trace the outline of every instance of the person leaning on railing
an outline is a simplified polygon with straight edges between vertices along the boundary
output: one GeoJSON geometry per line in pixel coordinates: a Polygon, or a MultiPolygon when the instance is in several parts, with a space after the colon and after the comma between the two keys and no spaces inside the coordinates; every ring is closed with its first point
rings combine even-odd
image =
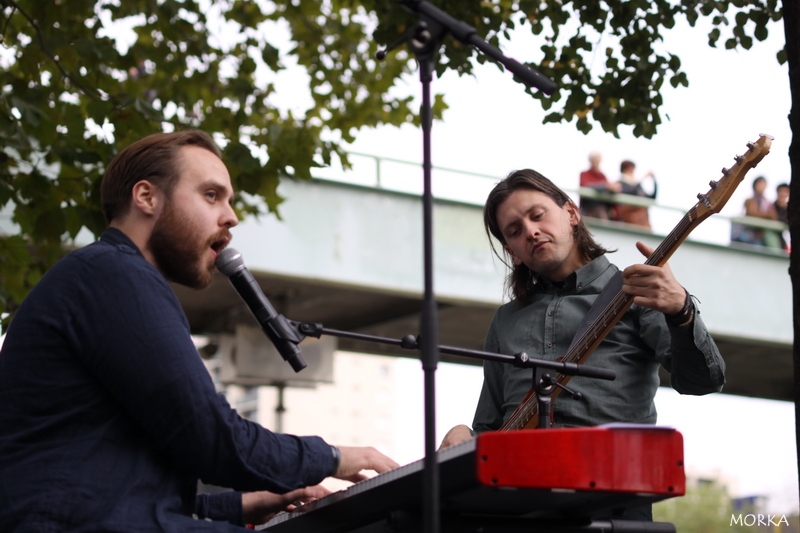
{"type": "MultiPolygon", "coordinates": [[[[732,241],[774,248],[784,248],[781,237],[781,231],[777,229],[769,229],[754,220],[748,221],[739,219],[734,221],[731,226],[731,237],[732,241]]],[[[766,178],[759,176],[752,182],[753,195],[744,201],[744,216],[753,219],[763,219],[767,221],[778,221],[778,215],[774,204],[767,199],[764,194],[767,184],[766,178]]]]}
{"type": "MultiPolygon", "coordinates": [[[[788,205],[790,188],[787,183],[780,183],[776,188],[776,199],[773,204],[775,208],[778,220],[788,225],[788,205]]],[[[780,242],[781,248],[788,251],[789,249],[789,241],[788,228],[784,228],[780,234],[780,242]]]]}
{"type": "MultiPolygon", "coordinates": [[[[654,176],[652,172],[648,172],[644,177],[652,179],[652,190],[650,193],[646,192],[641,182],[634,176],[635,164],[629,160],[624,160],[620,166],[620,178],[618,182],[620,186],[619,192],[626,195],[643,197],[655,200],[657,193],[657,184],[654,176]]],[[[618,220],[631,224],[642,226],[651,229],[649,218],[648,208],[631,204],[619,204],[617,207],[618,220]]]]}
{"type": "Polygon", "coordinates": [[[613,220],[617,218],[616,212],[617,206],[608,201],[611,194],[621,192],[621,185],[616,182],[609,182],[604,173],[600,170],[601,154],[597,151],[589,153],[590,168],[580,173],[580,188],[592,189],[592,196],[581,194],[580,199],[580,209],[582,214],[586,216],[606,220],[613,220]]]}

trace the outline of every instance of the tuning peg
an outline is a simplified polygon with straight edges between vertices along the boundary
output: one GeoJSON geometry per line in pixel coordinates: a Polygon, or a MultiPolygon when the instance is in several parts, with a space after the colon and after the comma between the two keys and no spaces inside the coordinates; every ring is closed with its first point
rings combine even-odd
{"type": "Polygon", "coordinates": [[[749,151],[753,151],[756,147],[756,144],[753,142],[748,142],[747,145],[746,145],[749,151]]]}
{"type": "Polygon", "coordinates": [[[723,167],[721,171],[723,175],[724,176],[728,176],[730,173],[731,172],[730,169],[723,167]]]}
{"type": "Polygon", "coordinates": [[[734,158],[737,164],[740,164],[744,160],[743,156],[739,155],[736,155],[734,158]]]}
{"type": "Polygon", "coordinates": [[[714,180],[711,180],[709,183],[710,188],[715,190],[718,185],[718,181],[714,180]]]}
{"type": "Polygon", "coordinates": [[[711,204],[709,200],[707,195],[702,193],[698,193],[697,197],[707,208],[711,208],[711,204]]]}

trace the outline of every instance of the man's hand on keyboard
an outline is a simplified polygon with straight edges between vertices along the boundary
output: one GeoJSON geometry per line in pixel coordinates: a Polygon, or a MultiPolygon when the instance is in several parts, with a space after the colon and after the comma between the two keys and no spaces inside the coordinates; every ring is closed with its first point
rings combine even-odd
{"type": "Polygon", "coordinates": [[[360,472],[365,470],[372,470],[378,473],[386,472],[399,466],[395,461],[371,447],[350,447],[340,446],[341,461],[334,477],[345,480],[356,482],[366,479],[368,477],[360,472]]]}
{"type": "Polygon", "coordinates": [[[266,491],[251,492],[242,494],[242,514],[245,523],[254,524],[261,524],[266,522],[279,511],[290,511],[295,509],[298,503],[306,503],[330,494],[332,492],[320,485],[301,488],[284,494],[277,494],[266,491]]]}

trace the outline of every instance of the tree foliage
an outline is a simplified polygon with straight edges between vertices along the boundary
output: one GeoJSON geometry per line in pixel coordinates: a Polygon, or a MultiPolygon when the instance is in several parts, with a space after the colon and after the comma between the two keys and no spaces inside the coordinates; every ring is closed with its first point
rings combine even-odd
{"type": "Polygon", "coordinates": [[[373,18],[359,4],[347,1],[264,3],[226,1],[162,0],[2,0],[0,107],[0,207],[13,214],[14,234],[0,239],[0,309],[11,311],[61,252],[62,244],[74,238],[83,227],[97,236],[105,226],[99,207],[99,181],[105,166],[119,148],[154,131],[193,127],[212,132],[222,146],[238,195],[237,208],[244,213],[254,213],[264,204],[274,211],[280,202],[276,190],[280,176],[310,177],[312,168],[329,164],[334,154],[347,161],[339,143],[351,140],[359,128],[418,120],[409,96],[392,96],[388,91],[408,69],[407,56],[397,55],[379,63],[372,59],[379,45],[366,35],[373,18]],[[273,75],[293,63],[307,71],[307,78],[296,94],[308,102],[301,113],[278,106],[273,75]]]}
{"type": "Polygon", "coordinates": [[[730,531],[730,525],[733,509],[731,497],[724,486],[715,482],[710,483],[701,483],[687,487],[686,493],[683,497],[673,498],[654,504],[653,509],[653,517],[655,521],[672,523],[678,532],[687,533],[720,533],[730,531]]]}
{"type": "Polygon", "coordinates": [[[733,499],[726,487],[717,481],[705,480],[687,485],[685,496],[664,500],[653,505],[653,517],[655,521],[672,523],[680,533],[720,533],[734,531],[757,533],[769,533],[777,530],[787,533],[800,531],[800,521],[796,513],[768,511],[758,500],[748,504],[744,504],[749,498],[733,499]]]}
{"type": "MultiPolygon", "coordinates": [[[[338,158],[348,165],[342,143],[351,141],[360,128],[419,121],[411,96],[401,89],[403,76],[414,70],[413,55],[401,48],[379,63],[372,58],[380,45],[395,41],[417,22],[417,16],[398,2],[371,0],[292,0],[284,2],[219,0],[0,0],[2,15],[0,22],[0,208],[0,231],[10,232],[0,238],[0,309],[12,312],[27,292],[83,228],[97,235],[105,228],[99,208],[98,185],[105,165],[122,146],[155,131],[194,127],[211,132],[222,146],[238,195],[237,207],[243,215],[258,213],[261,204],[275,211],[281,201],[276,191],[280,176],[310,177],[314,168],[338,158]],[[289,95],[277,93],[274,76],[293,64],[306,72],[304,82],[289,95]],[[289,96],[299,96],[300,110],[278,104],[289,96]]],[[[538,57],[523,58],[560,86],[552,98],[533,92],[548,112],[545,122],[572,122],[585,133],[595,125],[616,135],[620,127],[630,127],[636,136],[652,137],[660,124],[661,91],[665,84],[688,86],[679,58],[664,49],[662,35],[684,16],[692,26],[702,17],[713,22],[708,44],[747,48],[767,36],[767,23],[782,16],[776,0],[604,0],[541,1],[527,0],[439,0],[432,2],[457,19],[475,27],[478,35],[499,46],[516,31],[531,31],[542,45],[538,57]]],[[[447,37],[443,42],[436,70],[453,69],[465,75],[486,58],[464,44],[447,37]]],[[[439,94],[433,109],[438,117],[445,106],[439,94]]]]}
{"type": "MultiPolygon", "coordinates": [[[[781,20],[782,12],[777,0],[736,0],[718,1],[696,0],[577,0],[554,2],[535,0],[505,0],[483,1],[442,0],[435,3],[452,16],[473,26],[495,46],[511,38],[511,31],[531,31],[542,45],[538,58],[526,58],[530,65],[557,83],[559,90],[552,97],[533,90],[532,95],[541,101],[544,108],[551,111],[544,122],[574,122],[579,130],[586,133],[596,124],[616,136],[620,126],[629,126],[635,136],[652,137],[661,123],[659,109],[662,103],[661,91],[665,84],[688,87],[689,82],[686,73],[682,71],[680,58],[665,48],[663,37],[683,17],[693,28],[700,19],[708,20],[713,28],[708,35],[709,46],[716,47],[723,39],[725,48],[751,48],[755,40],[764,41],[768,35],[768,22],[781,20]]],[[[470,72],[474,56],[480,64],[486,60],[457,41],[445,42],[444,59],[439,69],[453,68],[461,72],[470,72]]],[[[376,35],[379,40],[390,40],[397,31],[413,21],[398,25],[394,22],[403,16],[400,7],[395,6],[385,15],[376,35]]],[[[777,51],[781,62],[785,61],[784,51],[777,51]]]]}

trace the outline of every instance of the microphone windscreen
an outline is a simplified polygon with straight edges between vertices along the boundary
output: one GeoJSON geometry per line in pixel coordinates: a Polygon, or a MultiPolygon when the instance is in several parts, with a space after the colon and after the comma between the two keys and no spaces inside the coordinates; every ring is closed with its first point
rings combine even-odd
{"type": "Polygon", "coordinates": [[[244,268],[244,262],[241,253],[237,250],[233,248],[226,248],[220,252],[215,262],[216,268],[225,275],[229,277],[235,274],[244,268]]]}

